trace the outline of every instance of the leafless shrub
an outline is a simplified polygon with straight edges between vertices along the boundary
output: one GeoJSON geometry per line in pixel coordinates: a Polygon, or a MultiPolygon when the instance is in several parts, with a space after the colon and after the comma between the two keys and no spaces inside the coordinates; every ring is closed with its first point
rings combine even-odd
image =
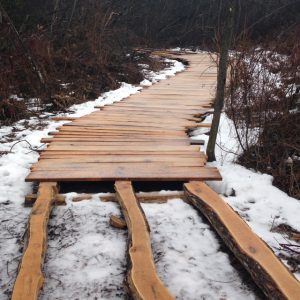
{"type": "Polygon", "coordinates": [[[274,184],[292,196],[300,199],[300,108],[299,104],[300,62],[300,42],[295,38],[294,48],[290,49],[288,54],[278,54],[277,50],[253,49],[248,42],[241,43],[239,50],[234,53],[230,62],[230,81],[227,92],[226,107],[226,112],[233,121],[237,137],[243,152],[239,158],[239,162],[246,167],[274,175],[274,184]]]}

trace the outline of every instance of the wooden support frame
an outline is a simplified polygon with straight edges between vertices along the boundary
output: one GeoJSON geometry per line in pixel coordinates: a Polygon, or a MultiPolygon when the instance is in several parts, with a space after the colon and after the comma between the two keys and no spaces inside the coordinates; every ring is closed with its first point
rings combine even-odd
{"type": "Polygon", "coordinates": [[[240,217],[240,216],[231,209],[219,195],[202,182],[191,182],[184,185],[186,196],[190,203],[206,217],[228,247],[238,259],[250,274],[255,282],[262,290],[269,299],[275,300],[284,299],[295,300],[299,299],[300,291],[300,283],[289,271],[274,254],[270,248],[260,239],[240,217]]]}
{"type": "Polygon", "coordinates": [[[128,227],[129,243],[128,252],[130,268],[127,277],[127,282],[133,299],[154,300],[169,300],[174,299],[165,287],[157,275],[153,258],[149,233],[150,229],[143,211],[136,198],[130,181],[115,181],[116,197],[121,207],[128,227]]]}
{"type": "MultiPolygon", "coordinates": [[[[158,192],[144,192],[136,193],[136,196],[139,202],[144,203],[164,203],[170,200],[179,199],[183,199],[185,195],[183,191],[173,191],[166,193],[162,194],[158,192]]],[[[27,207],[34,204],[37,198],[37,194],[30,194],[25,197],[24,205],[27,207]]],[[[78,202],[86,200],[89,200],[93,198],[93,194],[81,194],[74,198],[72,202],[78,202]]],[[[117,202],[115,194],[111,193],[100,197],[100,200],[104,202],[117,202]]],[[[56,205],[65,205],[65,196],[62,194],[56,194],[53,204],[56,205]]]]}
{"type": "Polygon", "coordinates": [[[40,290],[43,286],[44,278],[42,270],[47,244],[47,226],[55,196],[58,192],[57,184],[53,182],[48,183],[40,183],[38,195],[37,199],[32,209],[32,210],[29,222],[28,231],[27,245],[25,245],[25,251],[20,265],[18,274],[15,283],[11,300],[37,300],[40,290]]]}

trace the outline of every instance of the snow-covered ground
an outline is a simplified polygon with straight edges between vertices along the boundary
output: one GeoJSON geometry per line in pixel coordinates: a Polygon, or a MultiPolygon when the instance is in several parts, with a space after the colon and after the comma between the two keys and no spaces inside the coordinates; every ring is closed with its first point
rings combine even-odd
{"type": "MultiPolygon", "coordinates": [[[[300,231],[300,201],[288,195],[272,185],[272,176],[266,174],[262,174],[245,168],[238,164],[234,163],[240,150],[235,135],[234,126],[231,120],[227,118],[225,114],[222,114],[221,119],[217,142],[216,152],[217,162],[211,163],[221,171],[223,179],[221,182],[210,182],[208,183],[215,191],[219,193],[228,204],[245,220],[255,233],[259,235],[273,250],[278,255],[283,254],[290,255],[284,251],[280,245],[288,243],[297,244],[296,242],[288,240],[287,235],[273,231],[278,225],[283,224],[289,225],[295,230],[300,231]]],[[[199,132],[195,131],[193,138],[208,140],[208,136],[199,132]]],[[[300,281],[300,271],[294,274],[300,281]]],[[[211,116],[204,121],[210,123],[211,121],[211,116]]]]}
{"type": "MultiPolygon", "coordinates": [[[[99,200],[100,195],[95,195],[93,199],[76,203],[71,200],[77,194],[71,193],[67,195],[67,205],[54,208],[49,227],[49,243],[44,270],[46,279],[44,288],[40,299],[125,299],[126,293],[123,282],[126,270],[126,232],[109,227],[109,218],[111,214],[120,215],[120,209],[116,203],[104,203],[99,200]]],[[[250,287],[245,283],[231,263],[219,240],[212,229],[192,207],[178,199],[162,204],[142,204],[150,225],[153,250],[159,275],[177,299],[258,299],[250,287]]],[[[224,178],[222,183],[210,183],[224,198],[275,251],[283,237],[277,233],[270,232],[270,228],[276,223],[287,223],[300,231],[300,220],[296,218],[300,211],[300,202],[291,198],[271,185],[271,177],[253,172],[233,163],[234,156],[218,148],[218,166],[224,178]]],[[[0,299],[8,299],[14,283],[16,272],[22,253],[23,234],[25,232],[30,209],[23,207],[24,196],[32,191],[32,185],[24,182],[30,167],[38,158],[37,152],[31,151],[25,141],[14,146],[11,153],[0,156],[0,267],[0,299]]],[[[123,83],[118,90],[106,93],[96,100],[74,106],[70,109],[73,116],[81,116],[94,111],[94,105],[103,105],[124,99],[142,88],[123,83]]],[[[45,116],[46,127],[42,129],[27,129],[23,121],[14,124],[17,130],[16,140],[26,140],[34,147],[42,147],[39,140],[64,122],[52,122],[45,116]]],[[[237,151],[231,132],[231,125],[227,118],[223,115],[218,143],[237,151]]],[[[185,67],[177,61],[172,67],[157,74],[146,72],[149,78],[141,83],[141,86],[149,86],[154,82],[173,75],[185,67]]],[[[13,127],[0,128],[0,136],[5,142],[0,145],[0,151],[9,151],[14,143],[9,140],[9,135],[14,132],[13,127]]],[[[194,133],[199,138],[207,140],[207,136],[198,131],[194,133]]],[[[35,126],[39,121],[33,118],[29,121],[35,126]]]]}
{"type": "MultiPolygon", "coordinates": [[[[25,232],[30,211],[30,208],[24,208],[23,204],[25,196],[32,192],[32,184],[28,183],[24,181],[30,170],[30,166],[38,160],[38,153],[30,149],[41,149],[46,146],[40,143],[41,138],[47,137],[49,131],[53,131],[65,122],[57,122],[49,120],[52,114],[42,114],[42,121],[37,118],[32,117],[29,121],[23,120],[16,123],[12,126],[1,126],[0,131],[0,229],[0,299],[8,299],[14,283],[17,268],[22,254],[23,236],[25,232]],[[15,144],[18,140],[20,143],[15,144]]],[[[173,60],[166,60],[171,66],[157,73],[145,69],[144,73],[146,79],[137,87],[126,83],[122,83],[119,89],[104,93],[102,96],[95,100],[72,106],[69,110],[68,116],[80,117],[95,111],[94,106],[106,105],[126,98],[132,94],[137,93],[145,86],[149,86],[158,81],[175,75],[176,73],[184,70],[184,64],[173,60]]]]}

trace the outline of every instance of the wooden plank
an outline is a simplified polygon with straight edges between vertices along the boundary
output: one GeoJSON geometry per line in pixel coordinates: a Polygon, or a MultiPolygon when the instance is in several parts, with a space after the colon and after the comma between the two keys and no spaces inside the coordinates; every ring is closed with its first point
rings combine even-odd
{"type": "Polygon", "coordinates": [[[118,181],[115,183],[116,197],[122,209],[126,222],[128,230],[128,245],[129,271],[127,275],[127,282],[132,295],[134,299],[156,300],[163,300],[174,299],[170,293],[165,287],[157,274],[153,258],[151,246],[151,242],[149,233],[150,229],[143,211],[136,198],[130,181],[118,181]]]}
{"type": "Polygon", "coordinates": [[[226,244],[251,275],[253,279],[269,299],[286,299],[295,300],[299,299],[300,291],[300,282],[294,277],[274,254],[270,248],[259,238],[241,218],[238,214],[233,211],[220,197],[203,182],[191,182],[184,185],[186,196],[193,206],[199,210],[204,214],[226,244]]]}
{"type": "MultiPolygon", "coordinates": [[[[41,139],[41,143],[50,143],[54,142],[57,144],[68,144],[72,143],[72,145],[74,145],[73,143],[80,143],[82,146],[83,142],[88,145],[91,144],[99,144],[109,146],[137,145],[138,141],[139,140],[124,140],[124,138],[120,140],[117,139],[113,141],[109,140],[99,140],[95,138],[82,138],[78,137],[78,138],[74,137],[76,138],[45,138],[41,139]]],[[[178,139],[168,140],[162,139],[158,140],[154,139],[147,139],[149,140],[140,139],[140,140],[143,144],[148,145],[147,144],[155,146],[160,145],[188,145],[191,143],[186,139],[178,139]]]]}
{"type": "Polygon", "coordinates": [[[148,155],[144,156],[134,155],[128,156],[130,155],[123,155],[114,156],[116,155],[106,156],[95,156],[67,157],[69,156],[63,157],[57,157],[55,156],[50,159],[44,159],[39,162],[38,165],[50,165],[48,164],[56,165],[56,164],[60,165],[64,163],[159,163],[164,162],[169,163],[167,162],[177,163],[175,162],[182,163],[206,163],[206,156],[203,154],[202,156],[198,156],[191,157],[187,156],[155,155],[150,156],[148,155]]]}
{"type": "Polygon", "coordinates": [[[45,151],[40,154],[41,158],[53,156],[56,156],[56,158],[64,157],[79,156],[100,156],[98,155],[107,156],[111,156],[116,155],[123,156],[121,155],[132,156],[164,156],[168,156],[168,155],[172,156],[176,155],[177,156],[182,156],[199,157],[199,156],[201,152],[197,152],[179,151],[161,152],[145,151],[121,151],[123,150],[115,151],[87,151],[69,150],[67,151],[45,151]]]}
{"type": "Polygon", "coordinates": [[[47,243],[47,228],[49,217],[54,199],[57,192],[56,183],[52,182],[50,183],[41,183],[39,187],[39,194],[31,213],[28,231],[28,243],[21,262],[15,283],[12,296],[12,300],[33,300],[38,299],[39,292],[43,285],[44,279],[42,269],[47,243]]]}
{"type": "MultiPolygon", "coordinates": [[[[129,151],[140,152],[138,151],[159,152],[165,152],[188,151],[186,152],[193,151],[200,151],[199,146],[195,145],[179,146],[181,145],[160,145],[155,147],[155,148],[151,145],[139,145],[125,145],[121,148],[124,152],[129,151]]],[[[72,150],[74,145],[76,146],[76,150],[81,151],[94,151],[92,150],[99,151],[115,151],[120,152],[120,146],[116,145],[107,146],[102,144],[96,145],[85,145],[73,143],[65,144],[61,144],[59,143],[57,144],[52,143],[48,146],[47,151],[56,150],[72,150]]]]}
{"type": "Polygon", "coordinates": [[[113,169],[117,167],[119,170],[123,170],[129,167],[133,169],[138,170],[145,168],[149,168],[149,170],[156,170],[158,166],[161,168],[170,168],[181,167],[190,168],[188,167],[195,168],[199,168],[204,167],[205,163],[202,161],[198,161],[186,161],[180,162],[176,161],[166,162],[163,161],[159,162],[121,162],[115,163],[109,162],[105,163],[101,162],[99,163],[91,161],[92,162],[62,162],[54,164],[50,161],[42,164],[37,163],[31,167],[31,171],[54,171],[58,170],[71,171],[96,171],[99,169],[105,170],[111,168],[113,169]]]}
{"type": "Polygon", "coordinates": [[[54,171],[34,171],[29,174],[26,179],[27,182],[34,181],[108,181],[120,180],[143,181],[180,181],[203,180],[222,180],[221,176],[216,168],[202,167],[167,167],[159,165],[155,165],[148,169],[142,168],[133,170],[130,166],[126,167],[119,167],[116,163],[116,166],[112,165],[108,168],[102,168],[99,170],[90,170],[90,169],[67,171],[69,170],[58,169],[54,171]]]}

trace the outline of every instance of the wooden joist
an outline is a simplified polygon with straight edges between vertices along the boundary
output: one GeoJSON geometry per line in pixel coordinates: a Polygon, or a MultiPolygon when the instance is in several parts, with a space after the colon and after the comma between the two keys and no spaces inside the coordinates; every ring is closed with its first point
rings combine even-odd
{"type": "Polygon", "coordinates": [[[270,248],[259,238],[233,209],[227,205],[223,199],[203,182],[191,182],[184,185],[187,200],[197,209],[204,214],[214,228],[229,248],[250,274],[255,282],[262,290],[269,299],[276,300],[281,300],[285,299],[294,300],[298,300],[300,295],[300,283],[288,270],[274,254],[270,248]]]}
{"type": "MultiPolygon", "coordinates": [[[[170,191],[162,193],[158,192],[140,192],[135,194],[139,202],[144,203],[164,203],[170,200],[179,199],[184,199],[184,191],[170,191]]],[[[73,202],[78,202],[86,200],[91,200],[95,194],[80,194],[72,199],[73,202]]],[[[109,193],[104,195],[101,195],[100,200],[104,202],[117,202],[116,197],[114,193],[109,193]]],[[[32,206],[35,202],[37,198],[37,194],[30,194],[25,197],[25,203],[24,201],[25,206],[32,206]]],[[[56,194],[54,200],[53,205],[66,205],[65,199],[65,195],[61,194],[56,194]]]]}
{"type": "Polygon", "coordinates": [[[25,250],[19,269],[12,296],[12,300],[36,300],[43,285],[44,279],[42,271],[47,244],[47,226],[53,202],[57,193],[57,186],[55,182],[41,183],[39,187],[38,196],[31,213],[28,228],[27,246],[25,244],[25,250]]]}
{"type": "Polygon", "coordinates": [[[150,229],[143,211],[136,198],[130,181],[118,181],[115,183],[116,197],[121,207],[127,224],[129,239],[128,255],[129,261],[129,271],[127,275],[127,282],[131,293],[134,299],[153,300],[162,300],[174,299],[161,281],[157,274],[153,258],[149,233],[150,229]]]}
{"type": "MultiPolygon", "coordinates": [[[[27,194],[25,198],[24,205],[25,207],[29,207],[33,205],[36,201],[38,196],[38,194],[27,194]]],[[[53,203],[51,204],[59,206],[64,205],[66,204],[65,200],[65,196],[61,194],[56,194],[53,200],[53,203]]]]}

